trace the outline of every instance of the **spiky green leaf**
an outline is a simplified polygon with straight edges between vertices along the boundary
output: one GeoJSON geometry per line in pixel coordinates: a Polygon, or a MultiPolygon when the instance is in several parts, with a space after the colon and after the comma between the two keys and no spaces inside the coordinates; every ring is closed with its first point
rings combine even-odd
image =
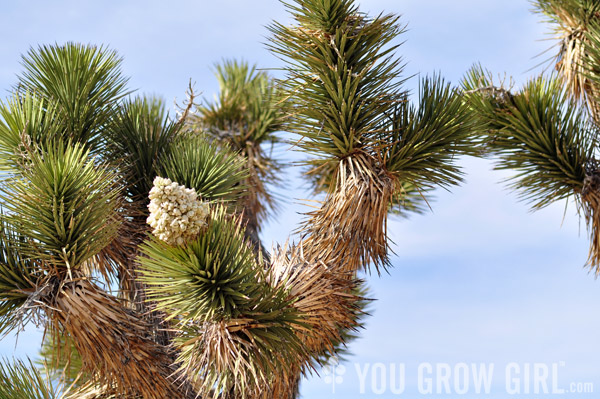
{"type": "Polygon", "coordinates": [[[0,399],[59,399],[63,398],[65,393],[61,392],[61,387],[55,388],[51,380],[43,375],[30,361],[26,362],[18,360],[10,361],[4,358],[0,363],[0,399]]]}

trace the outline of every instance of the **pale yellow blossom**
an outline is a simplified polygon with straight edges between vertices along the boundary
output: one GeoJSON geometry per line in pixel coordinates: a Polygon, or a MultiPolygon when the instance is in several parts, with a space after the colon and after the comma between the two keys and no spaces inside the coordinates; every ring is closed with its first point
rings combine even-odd
{"type": "Polygon", "coordinates": [[[207,204],[201,201],[194,189],[189,189],[166,178],[156,177],[153,183],[154,185],[149,194],[150,203],[148,207],[150,214],[146,221],[153,229],[153,234],[160,239],[171,245],[182,245],[188,240],[196,236],[206,226],[209,209],[207,204]]]}

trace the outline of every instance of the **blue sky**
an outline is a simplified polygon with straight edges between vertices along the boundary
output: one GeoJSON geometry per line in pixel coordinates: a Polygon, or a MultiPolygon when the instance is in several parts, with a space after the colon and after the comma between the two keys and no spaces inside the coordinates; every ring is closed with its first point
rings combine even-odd
{"type": "MultiPolygon", "coordinates": [[[[375,302],[360,339],[349,345],[353,355],[336,370],[337,381],[315,376],[302,382],[303,398],[325,398],[418,397],[418,368],[426,362],[456,371],[461,363],[495,365],[490,394],[480,396],[472,385],[463,398],[506,398],[505,370],[513,362],[523,369],[538,362],[541,371],[557,366],[558,386],[568,388],[572,382],[592,382],[596,391],[600,390],[600,345],[595,342],[600,325],[598,281],[583,268],[587,255],[587,237],[584,224],[580,223],[573,203],[558,203],[534,214],[502,183],[511,173],[493,171],[491,161],[469,158],[461,161],[466,174],[464,184],[447,192],[438,190],[431,212],[406,219],[392,219],[388,229],[395,253],[389,275],[367,276],[375,302]],[[396,397],[390,388],[389,371],[406,367],[405,394],[396,397]],[[367,378],[361,393],[361,374],[367,378]],[[381,380],[381,371],[388,373],[386,381],[381,380]]],[[[273,18],[283,22],[287,17],[283,6],[277,0],[243,1],[225,0],[218,2],[196,1],[48,1],[5,2],[0,19],[0,98],[5,98],[20,69],[20,55],[38,44],[75,41],[109,45],[124,57],[124,74],[131,76],[130,86],[142,92],[162,95],[169,105],[181,100],[190,77],[208,99],[217,89],[210,67],[223,58],[242,58],[265,68],[278,68],[282,63],[265,50],[266,26],[273,18]]],[[[517,85],[542,70],[533,68],[549,56],[534,57],[548,48],[547,30],[526,0],[493,0],[419,1],[366,0],[359,2],[362,10],[375,14],[383,11],[401,14],[408,29],[399,52],[407,63],[406,76],[438,72],[455,84],[473,63],[478,62],[495,72],[513,77],[517,85]]],[[[277,190],[284,198],[279,215],[266,226],[262,236],[266,243],[285,241],[305,209],[297,200],[311,196],[302,184],[297,170],[288,171],[287,186],[277,190]]],[[[35,355],[39,342],[39,332],[29,331],[22,334],[16,347],[13,336],[0,341],[0,356],[35,355]]],[[[566,393],[559,397],[586,398],[594,394],[566,393]]],[[[280,149],[281,157],[298,159],[293,152],[280,149]]],[[[407,88],[417,88],[415,78],[407,82],[407,88]]],[[[436,399],[453,395],[431,394],[436,399]]],[[[529,398],[535,395],[523,393],[518,398],[529,398]]],[[[544,394],[535,397],[558,397],[544,394]]]]}

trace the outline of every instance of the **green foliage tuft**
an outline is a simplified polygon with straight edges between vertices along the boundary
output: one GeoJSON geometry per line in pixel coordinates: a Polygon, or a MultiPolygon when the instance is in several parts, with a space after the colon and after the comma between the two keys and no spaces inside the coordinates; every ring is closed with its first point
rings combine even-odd
{"type": "Polygon", "coordinates": [[[34,94],[28,92],[23,94],[14,94],[6,103],[0,102],[0,170],[9,172],[18,173],[26,158],[28,149],[39,149],[48,143],[64,137],[64,132],[55,112],[55,107],[50,103],[34,94]]]}
{"type": "Polygon", "coordinates": [[[164,311],[168,319],[174,319],[178,332],[173,343],[179,351],[177,362],[182,370],[196,380],[201,393],[207,395],[233,390],[243,398],[247,389],[263,386],[276,374],[286,369],[305,355],[294,328],[302,325],[301,317],[291,305],[292,300],[284,288],[274,288],[267,281],[263,263],[257,260],[254,252],[245,240],[240,219],[228,216],[222,206],[216,206],[211,211],[207,228],[195,239],[182,246],[170,246],[151,236],[142,246],[139,259],[141,279],[147,286],[148,299],[154,302],[157,310],[164,311]]]}
{"type": "Polygon", "coordinates": [[[229,143],[236,151],[243,151],[248,144],[257,145],[267,142],[274,142],[278,139],[273,133],[281,128],[282,118],[281,107],[277,106],[278,96],[277,90],[270,77],[264,71],[258,71],[247,63],[234,60],[227,60],[220,64],[216,65],[216,75],[220,89],[219,94],[215,102],[198,108],[202,123],[208,134],[221,142],[229,143]]]}
{"type": "Polygon", "coordinates": [[[41,46],[37,49],[32,49],[23,57],[22,64],[25,70],[19,78],[19,83],[16,88],[19,93],[32,92],[41,97],[56,107],[56,114],[64,131],[64,135],[72,142],[79,143],[94,153],[101,150],[103,142],[102,133],[112,118],[118,101],[127,94],[125,88],[128,79],[121,75],[121,59],[115,52],[104,47],[77,44],[69,42],[63,45],[51,45],[41,46]]]}
{"type": "Polygon", "coordinates": [[[270,47],[274,53],[290,63],[287,68],[288,76],[281,84],[292,106],[290,128],[304,138],[297,145],[303,150],[316,155],[317,159],[310,161],[313,167],[347,156],[372,144],[372,138],[396,100],[398,88],[402,82],[397,79],[401,72],[400,60],[393,55],[398,46],[390,44],[403,30],[398,24],[398,18],[390,15],[371,18],[359,12],[352,1],[342,0],[323,1],[309,0],[298,0],[288,6],[297,25],[288,27],[275,23],[269,28],[273,35],[270,47]]]}
{"type": "Polygon", "coordinates": [[[169,120],[163,101],[157,98],[139,97],[127,101],[120,107],[111,128],[107,131],[108,147],[108,159],[120,168],[124,176],[126,191],[127,196],[132,200],[146,202],[155,177],[159,175],[158,168],[163,157],[168,154],[172,144],[180,135],[181,125],[169,120]]]}
{"type": "Polygon", "coordinates": [[[206,201],[234,201],[238,199],[244,189],[243,182],[247,176],[246,161],[243,157],[234,153],[226,146],[217,147],[204,136],[196,136],[183,139],[171,147],[169,153],[162,159],[158,168],[158,175],[166,177],[180,184],[193,189],[206,201]]]}
{"type": "Polygon", "coordinates": [[[217,206],[211,209],[207,228],[196,239],[189,242],[184,246],[171,246],[152,237],[142,246],[139,261],[141,265],[142,280],[147,284],[149,298],[156,302],[157,309],[168,313],[170,318],[184,317],[189,320],[210,321],[236,317],[255,306],[269,293],[269,285],[260,282],[262,264],[257,263],[254,253],[245,240],[239,220],[227,216],[223,207],[217,206]]]}
{"type": "Polygon", "coordinates": [[[117,199],[119,192],[115,185],[116,178],[114,174],[103,166],[96,165],[82,145],[68,145],[58,142],[55,147],[49,147],[41,152],[30,152],[28,163],[21,176],[14,177],[5,183],[3,199],[8,211],[7,217],[10,223],[25,237],[19,244],[19,250],[23,255],[48,261],[53,265],[68,269],[77,267],[104,248],[115,236],[120,223],[116,215],[118,204],[117,199]]]}
{"type": "Polygon", "coordinates": [[[489,78],[483,77],[481,68],[476,68],[466,77],[465,84],[467,91],[466,99],[487,125],[489,132],[487,143],[491,152],[499,157],[497,168],[517,170],[512,187],[520,192],[522,198],[533,203],[533,208],[541,208],[582,190],[586,175],[586,167],[593,159],[595,145],[594,130],[587,120],[585,115],[562,85],[557,79],[540,77],[528,82],[523,89],[514,95],[503,89],[494,88],[489,78]]]}
{"type": "Polygon", "coordinates": [[[440,77],[423,78],[420,88],[418,104],[415,106],[409,103],[407,98],[396,106],[392,112],[389,124],[380,137],[381,148],[380,155],[386,170],[400,181],[408,183],[418,190],[427,190],[435,185],[446,186],[457,184],[462,180],[460,170],[456,163],[460,155],[473,155],[477,153],[477,148],[474,142],[474,132],[478,130],[477,120],[472,117],[468,106],[463,101],[458,90],[453,88],[440,77]]]}

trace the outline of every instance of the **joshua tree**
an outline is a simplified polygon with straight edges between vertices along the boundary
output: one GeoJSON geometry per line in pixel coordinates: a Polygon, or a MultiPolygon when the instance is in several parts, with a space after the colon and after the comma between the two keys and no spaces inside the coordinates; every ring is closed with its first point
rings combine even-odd
{"type": "MultiPolygon", "coordinates": [[[[394,15],[367,16],[350,0],[297,0],[287,6],[293,17],[293,26],[272,23],[270,49],[286,61],[286,79],[275,83],[242,63],[228,62],[217,68],[222,93],[214,104],[194,108],[193,92],[180,118],[171,120],[158,99],[129,96],[116,53],[105,48],[74,44],[40,47],[23,57],[24,68],[11,98],[0,106],[0,165],[3,171],[3,210],[0,237],[0,332],[9,332],[32,320],[48,331],[44,347],[50,369],[74,370],[63,396],[70,398],[296,398],[299,378],[329,356],[334,356],[358,325],[363,302],[358,272],[390,267],[386,222],[390,210],[419,208],[422,196],[435,186],[449,187],[462,181],[456,157],[475,152],[471,133],[480,130],[458,91],[438,77],[423,78],[415,105],[403,89],[396,40],[403,30],[394,15]],[[262,144],[276,140],[275,131],[283,129],[297,135],[294,147],[309,154],[307,176],[325,198],[316,209],[306,214],[298,243],[284,243],[267,254],[258,241],[258,228],[271,208],[265,182],[273,182],[277,165],[262,144]]],[[[0,367],[0,398],[58,397],[34,367],[18,363],[0,367]]]]}
{"type": "Polygon", "coordinates": [[[557,40],[556,73],[549,76],[540,76],[531,80],[521,90],[511,91],[510,87],[495,86],[490,74],[477,65],[467,75],[464,82],[465,98],[484,127],[487,147],[490,155],[496,156],[498,169],[516,170],[513,187],[520,192],[524,199],[533,203],[533,208],[538,209],[560,200],[574,196],[579,213],[585,217],[590,237],[590,249],[587,264],[598,276],[600,272],[600,166],[597,159],[600,106],[600,5],[597,1],[583,0],[537,0],[533,2],[538,12],[544,14],[553,27],[553,31],[557,40]]]}

